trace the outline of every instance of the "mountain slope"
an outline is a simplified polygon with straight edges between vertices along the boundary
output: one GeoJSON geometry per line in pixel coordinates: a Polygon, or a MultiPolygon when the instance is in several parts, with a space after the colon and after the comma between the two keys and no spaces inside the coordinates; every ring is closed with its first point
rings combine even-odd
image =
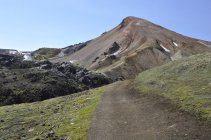
{"type": "Polygon", "coordinates": [[[210,51],[211,43],[200,40],[195,39],[184,36],[169,30],[145,20],[133,17],[127,17],[116,27],[110,31],[103,34],[99,37],[95,39],[91,42],[85,47],[77,52],[67,57],[66,56],[66,61],[72,61],[77,62],[91,69],[95,69],[100,70],[112,76],[117,77],[122,77],[127,78],[133,76],[139,72],[165,63],[174,60],[184,57],[196,54],[210,51]]]}
{"type": "Polygon", "coordinates": [[[211,76],[211,52],[206,54],[202,54],[175,61],[156,68],[151,69],[139,74],[134,85],[136,85],[141,93],[150,94],[157,94],[163,96],[179,106],[183,110],[184,110],[193,114],[199,118],[205,119],[211,122],[211,80],[210,82],[211,76]]]}

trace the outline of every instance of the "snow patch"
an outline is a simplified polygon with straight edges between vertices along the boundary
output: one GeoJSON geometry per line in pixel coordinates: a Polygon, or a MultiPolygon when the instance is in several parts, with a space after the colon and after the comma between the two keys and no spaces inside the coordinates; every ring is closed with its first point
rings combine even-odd
{"type": "Polygon", "coordinates": [[[172,43],[177,47],[179,47],[179,45],[175,42],[172,43]]]}
{"type": "Polygon", "coordinates": [[[62,49],[61,52],[57,55],[60,57],[64,57],[65,55],[62,49]]]}
{"type": "Polygon", "coordinates": [[[18,53],[16,50],[10,50],[9,53],[10,54],[14,55],[18,53]]]}
{"type": "Polygon", "coordinates": [[[24,57],[24,61],[32,61],[32,58],[30,54],[25,54],[24,57]]]}
{"type": "Polygon", "coordinates": [[[71,60],[68,62],[73,63],[77,62],[77,60],[71,60]]]}
{"type": "Polygon", "coordinates": [[[161,44],[160,45],[166,52],[170,53],[170,50],[166,48],[161,44]]]}
{"type": "Polygon", "coordinates": [[[199,43],[203,45],[208,46],[208,45],[200,41],[198,41],[199,43]]]}
{"type": "Polygon", "coordinates": [[[208,45],[200,41],[198,41],[199,43],[207,47],[211,48],[211,45],[208,45]]]}
{"type": "Polygon", "coordinates": [[[138,22],[134,25],[140,26],[141,24],[141,22],[138,22]]]}
{"type": "Polygon", "coordinates": [[[101,60],[102,61],[103,61],[108,57],[106,57],[101,60]]]}
{"type": "Polygon", "coordinates": [[[124,62],[121,62],[121,63],[117,65],[114,67],[112,68],[116,68],[122,65],[124,62]]]}
{"type": "Polygon", "coordinates": [[[116,55],[120,53],[122,51],[120,50],[116,52],[111,55],[116,55]]]}

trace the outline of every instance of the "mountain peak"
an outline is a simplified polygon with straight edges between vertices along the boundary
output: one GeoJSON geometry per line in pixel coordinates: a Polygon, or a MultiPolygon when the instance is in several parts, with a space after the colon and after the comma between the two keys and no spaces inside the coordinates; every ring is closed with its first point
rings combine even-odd
{"type": "Polygon", "coordinates": [[[147,22],[147,21],[141,18],[136,17],[132,16],[127,16],[129,17],[124,18],[120,24],[122,29],[122,27],[125,27],[130,24],[133,23],[142,23],[142,24],[147,22]]]}
{"type": "Polygon", "coordinates": [[[143,20],[143,19],[133,16],[128,16],[124,18],[123,21],[126,20],[143,20]]]}
{"type": "Polygon", "coordinates": [[[195,54],[211,51],[210,46],[211,43],[207,42],[200,41],[197,39],[190,38],[177,33],[155,24],[147,20],[139,18],[132,16],[128,16],[116,27],[110,31],[104,34],[90,42],[86,47],[66,58],[64,58],[68,61],[76,61],[85,66],[91,69],[98,69],[102,70],[105,74],[110,75],[114,77],[122,77],[126,78],[131,76],[135,76],[136,73],[162,64],[195,54]]]}

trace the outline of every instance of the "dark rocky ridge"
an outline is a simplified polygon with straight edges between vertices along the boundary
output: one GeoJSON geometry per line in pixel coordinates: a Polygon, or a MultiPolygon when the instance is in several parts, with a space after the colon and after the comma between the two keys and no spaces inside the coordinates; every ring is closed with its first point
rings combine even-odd
{"type": "Polygon", "coordinates": [[[9,54],[13,52],[13,53],[17,53],[18,55],[18,51],[13,49],[0,49],[0,54],[9,54]]]}
{"type": "Polygon", "coordinates": [[[56,63],[54,64],[48,61],[22,61],[18,56],[4,55],[0,61],[0,106],[5,105],[13,104],[30,102],[39,101],[55,97],[74,93],[108,84],[112,81],[109,78],[100,73],[93,72],[67,62],[61,63],[56,63]]]}
{"type": "Polygon", "coordinates": [[[64,48],[63,49],[65,55],[70,55],[78,51],[86,46],[88,46],[86,45],[92,41],[93,40],[90,40],[82,43],[80,43],[73,45],[71,45],[64,48]]]}

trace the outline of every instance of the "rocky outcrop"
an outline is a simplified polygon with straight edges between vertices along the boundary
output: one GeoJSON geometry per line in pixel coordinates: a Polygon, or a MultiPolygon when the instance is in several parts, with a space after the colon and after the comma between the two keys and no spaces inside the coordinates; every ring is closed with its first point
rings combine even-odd
{"type": "Polygon", "coordinates": [[[17,50],[11,49],[0,49],[0,54],[9,55],[16,55],[20,54],[17,50]]]}
{"type": "Polygon", "coordinates": [[[38,60],[44,60],[57,56],[61,51],[61,49],[55,48],[41,48],[37,50],[33,52],[32,51],[32,55],[33,59],[38,60]]]}
{"type": "Polygon", "coordinates": [[[88,45],[92,40],[90,40],[85,42],[72,45],[62,48],[41,48],[31,53],[33,59],[38,60],[50,60],[54,62],[65,62],[60,60],[61,59],[63,59],[65,57],[67,57],[72,54],[80,50],[88,45]]]}
{"type": "Polygon", "coordinates": [[[97,87],[108,84],[112,82],[109,78],[102,74],[87,70],[87,69],[79,67],[67,62],[54,64],[48,61],[21,61],[11,56],[9,57],[3,57],[5,62],[5,59],[12,60],[4,64],[4,66],[1,66],[0,73],[0,105],[4,105],[21,103],[39,101],[59,96],[70,94],[97,87]]]}
{"type": "Polygon", "coordinates": [[[80,43],[73,45],[68,46],[62,49],[64,53],[64,55],[70,55],[80,50],[88,45],[92,40],[87,41],[82,43],[80,43]]]}

